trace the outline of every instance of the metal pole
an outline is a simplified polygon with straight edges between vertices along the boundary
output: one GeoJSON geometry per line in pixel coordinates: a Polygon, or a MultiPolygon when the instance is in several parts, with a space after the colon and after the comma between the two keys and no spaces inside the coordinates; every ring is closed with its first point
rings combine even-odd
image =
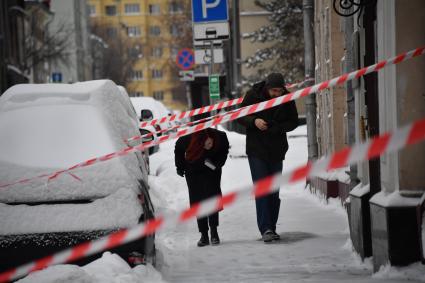
{"type": "Polygon", "coordinates": [[[233,43],[232,46],[232,70],[233,74],[232,83],[232,96],[236,97],[240,97],[240,86],[238,85],[240,82],[240,28],[239,5],[239,0],[232,0],[232,32],[231,34],[233,43]]]}
{"type": "MultiPolygon", "coordinates": [[[[303,0],[303,21],[304,31],[305,53],[305,79],[315,78],[314,69],[315,62],[314,39],[314,0],[303,0]]],[[[316,95],[312,94],[307,96],[305,101],[306,111],[307,136],[308,142],[308,159],[310,160],[317,159],[318,155],[318,148],[316,132],[316,95]]],[[[315,83],[313,81],[309,81],[307,86],[315,83]]]]}

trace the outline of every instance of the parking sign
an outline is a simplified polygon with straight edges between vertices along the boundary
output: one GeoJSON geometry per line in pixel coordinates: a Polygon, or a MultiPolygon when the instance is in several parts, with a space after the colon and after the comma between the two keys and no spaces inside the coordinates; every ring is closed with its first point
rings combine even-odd
{"type": "Polygon", "coordinates": [[[228,21],[228,5],[227,0],[192,0],[192,17],[193,23],[212,22],[228,21]]]}

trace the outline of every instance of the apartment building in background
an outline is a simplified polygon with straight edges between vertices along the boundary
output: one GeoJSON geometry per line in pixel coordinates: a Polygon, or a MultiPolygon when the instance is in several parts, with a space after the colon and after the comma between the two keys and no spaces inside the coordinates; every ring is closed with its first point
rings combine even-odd
{"type": "MultiPolygon", "coordinates": [[[[174,20],[184,16],[186,6],[189,1],[150,0],[120,0],[87,0],[88,8],[91,25],[100,25],[106,28],[106,35],[109,39],[120,38],[127,43],[120,46],[132,58],[131,63],[132,67],[127,77],[125,86],[130,96],[149,96],[164,103],[168,108],[183,110],[187,108],[184,83],[180,81],[175,60],[181,45],[177,43],[183,32],[178,24],[173,24],[174,20]]],[[[191,47],[192,42],[188,42],[186,47],[191,47]]],[[[98,40],[105,40],[105,38],[98,38],[98,40]]]]}

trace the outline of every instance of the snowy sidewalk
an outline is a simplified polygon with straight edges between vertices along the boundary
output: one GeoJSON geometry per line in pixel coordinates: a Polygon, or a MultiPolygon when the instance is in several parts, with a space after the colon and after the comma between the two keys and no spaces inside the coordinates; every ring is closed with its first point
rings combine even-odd
{"type": "MultiPolygon", "coordinates": [[[[425,268],[419,264],[405,271],[400,272],[393,268],[372,276],[372,267],[370,262],[364,263],[352,252],[346,213],[337,199],[327,205],[316,196],[312,195],[300,184],[291,188],[281,188],[280,194],[282,201],[277,231],[281,236],[281,241],[266,244],[261,241],[256,222],[254,198],[244,199],[220,213],[220,225],[218,230],[222,243],[218,246],[196,247],[199,236],[195,219],[185,225],[162,230],[157,235],[157,245],[161,254],[158,268],[166,281],[173,282],[384,282],[402,282],[407,278],[419,280],[424,273],[425,268]]],[[[174,142],[161,145],[161,151],[151,157],[152,174],[159,174],[151,177],[151,192],[160,212],[180,209],[188,206],[187,188],[184,179],[176,175],[173,160],[174,142]]],[[[229,159],[223,169],[222,188],[224,193],[251,183],[250,173],[247,160],[244,156],[244,136],[228,132],[229,141],[232,146],[229,159]]],[[[304,164],[307,158],[306,149],[305,127],[301,127],[292,133],[293,137],[289,139],[290,149],[284,164],[284,170],[304,164]]]]}

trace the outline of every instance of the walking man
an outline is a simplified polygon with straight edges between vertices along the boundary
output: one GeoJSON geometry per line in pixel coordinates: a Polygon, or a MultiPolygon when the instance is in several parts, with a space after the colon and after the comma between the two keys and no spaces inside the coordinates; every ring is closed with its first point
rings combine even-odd
{"type": "MultiPolygon", "coordinates": [[[[295,101],[287,103],[240,118],[238,122],[246,127],[246,152],[248,159],[253,183],[263,178],[277,173],[282,172],[282,162],[288,149],[288,145],[286,133],[295,129],[298,125],[298,116],[295,101]]],[[[280,236],[276,232],[276,224],[278,219],[280,204],[279,191],[256,199],[256,203],[257,223],[264,242],[270,242],[274,240],[279,240],[280,236]]],[[[271,73],[265,80],[254,85],[246,94],[240,107],[259,103],[289,93],[285,86],[285,82],[282,74],[278,73],[271,73]]]]}

